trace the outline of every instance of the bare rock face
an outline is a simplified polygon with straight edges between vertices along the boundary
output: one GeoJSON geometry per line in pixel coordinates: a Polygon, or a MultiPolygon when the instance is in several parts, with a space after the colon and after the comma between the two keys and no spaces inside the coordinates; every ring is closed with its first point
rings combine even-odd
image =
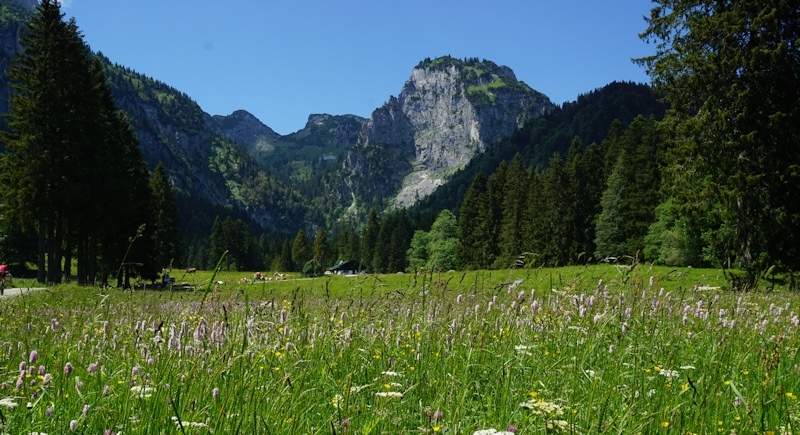
{"type": "Polygon", "coordinates": [[[443,57],[432,61],[426,59],[417,66],[397,98],[392,97],[382,108],[376,110],[360,133],[358,142],[348,150],[344,171],[347,176],[347,188],[343,193],[354,198],[392,198],[392,206],[405,207],[428,195],[437,187],[445,182],[450,174],[467,164],[477,154],[483,152],[503,138],[511,135],[528,120],[542,115],[553,107],[548,98],[518,80],[511,70],[488,61],[464,60],[443,57]]]}

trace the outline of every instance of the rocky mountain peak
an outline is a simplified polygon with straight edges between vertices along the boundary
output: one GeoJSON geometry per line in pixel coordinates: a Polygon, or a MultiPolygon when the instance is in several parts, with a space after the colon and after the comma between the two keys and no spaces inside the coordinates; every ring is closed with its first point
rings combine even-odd
{"type": "Polygon", "coordinates": [[[264,124],[252,114],[244,110],[237,110],[226,116],[217,115],[213,116],[208,116],[207,122],[215,133],[234,142],[245,146],[251,155],[258,152],[271,148],[280,135],[264,124]]]}
{"type": "Polygon", "coordinates": [[[517,79],[512,70],[487,60],[469,59],[461,60],[446,56],[432,60],[427,58],[416,66],[397,98],[393,97],[381,108],[375,111],[359,135],[359,141],[349,151],[345,164],[345,172],[350,174],[349,186],[354,186],[353,197],[394,197],[394,206],[408,206],[429,194],[448,179],[449,175],[502,139],[511,135],[527,121],[543,114],[554,107],[548,98],[517,79]],[[381,172],[369,173],[370,167],[381,172]],[[359,180],[372,180],[366,184],[359,180]],[[396,181],[399,172],[401,181],[396,181]]]}

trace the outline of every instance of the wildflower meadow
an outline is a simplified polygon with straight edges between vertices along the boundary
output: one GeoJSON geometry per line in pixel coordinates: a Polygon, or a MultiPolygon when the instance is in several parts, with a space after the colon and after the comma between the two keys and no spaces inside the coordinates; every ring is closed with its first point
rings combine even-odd
{"type": "Polygon", "coordinates": [[[239,283],[236,277],[198,273],[196,290],[127,291],[65,285],[0,300],[0,434],[179,434],[230,433],[377,434],[381,433],[456,434],[636,434],[800,434],[798,359],[800,302],[796,294],[780,290],[742,293],[724,290],[721,271],[659,268],[641,265],[632,271],[609,266],[344,277],[336,276],[275,282],[239,283]]]}

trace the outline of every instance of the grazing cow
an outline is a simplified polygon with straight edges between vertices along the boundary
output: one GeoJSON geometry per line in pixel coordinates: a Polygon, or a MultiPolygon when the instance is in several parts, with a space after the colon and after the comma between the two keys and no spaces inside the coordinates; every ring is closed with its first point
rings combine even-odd
{"type": "Polygon", "coordinates": [[[196,268],[188,268],[186,271],[187,274],[195,274],[197,270],[196,268]]]}

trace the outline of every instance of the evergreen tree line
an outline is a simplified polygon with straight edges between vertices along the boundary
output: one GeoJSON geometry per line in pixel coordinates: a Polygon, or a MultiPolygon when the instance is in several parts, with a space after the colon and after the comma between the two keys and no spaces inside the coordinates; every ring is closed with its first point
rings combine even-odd
{"type": "Polygon", "coordinates": [[[74,277],[81,282],[103,282],[116,276],[119,285],[132,274],[152,279],[171,261],[180,261],[182,250],[180,225],[171,187],[164,166],[159,166],[151,179],[140,153],[137,139],[126,117],[115,105],[99,59],[92,54],[73,20],[65,21],[57,0],[42,0],[21,39],[21,49],[9,70],[12,92],[9,103],[8,130],[2,134],[3,153],[0,157],[0,182],[4,187],[0,210],[0,222],[5,230],[6,254],[23,269],[30,241],[35,248],[39,281],[53,283],[74,277]]]}
{"type": "Polygon", "coordinates": [[[222,269],[230,271],[255,271],[300,272],[307,275],[318,275],[341,261],[355,260],[361,263],[363,272],[387,273],[407,270],[407,254],[416,225],[409,219],[405,210],[397,210],[380,217],[375,209],[371,209],[365,224],[359,228],[354,224],[339,224],[332,231],[332,236],[323,228],[319,228],[312,235],[301,229],[293,236],[277,233],[264,232],[240,219],[216,217],[208,244],[198,242],[188,247],[186,265],[193,267],[213,269],[225,253],[222,269]]]}
{"type": "Polygon", "coordinates": [[[463,199],[457,219],[448,211],[442,212],[433,224],[427,250],[413,252],[412,264],[424,264],[434,269],[477,269],[548,265],[553,266],[602,261],[615,261],[627,256],[645,260],[645,240],[659,200],[661,143],[656,119],[640,117],[636,118],[628,128],[623,130],[618,122],[613,123],[608,136],[600,145],[594,143],[584,147],[576,137],[564,158],[558,152],[552,156],[546,169],[539,171],[534,165],[526,166],[520,153],[508,164],[504,160],[488,178],[481,171],[477,174],[463,199]]]}

